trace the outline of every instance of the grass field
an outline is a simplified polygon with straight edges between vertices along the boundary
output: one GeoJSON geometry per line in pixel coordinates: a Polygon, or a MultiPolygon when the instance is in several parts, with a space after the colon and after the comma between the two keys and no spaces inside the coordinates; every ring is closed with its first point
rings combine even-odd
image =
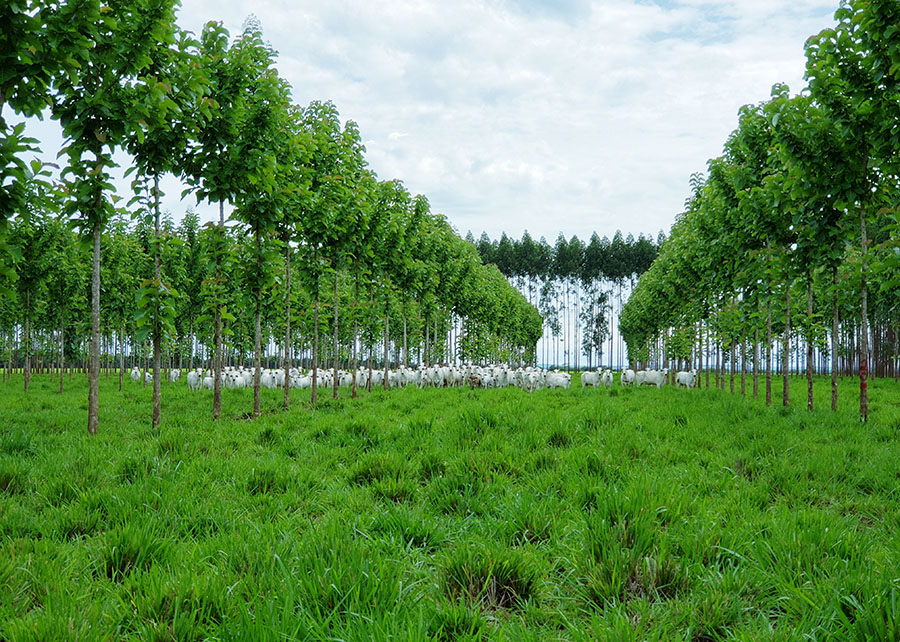
{"type": "MultiPolygon", "coordinates": [[[[794,380],[796,408],[781,409],[719,391],[669,389],[538,391],[398,390],[306,407],[307,396],[295,391],[291,412],[280,412],[280,392],[263,390],[264,416],[252,422],[241,418],[252,406],[252,390],[224,390],[223,421],[211,422],[211,393],[190,392],[184,383],[163,387],[163,430],[149,429],[150,389],[129,382],[123,394],[101,379],[100,435],[86,436],[87,383],[78,376],[62,397],[43,375],[25,396],[18,377],[0,388],[0,639],[13,640],[386,640],[900,640],[900,387],[889,381],[873,381],[869,424],[858,423],[854,381],[842,383],[842,412],[805,411],[805,380],[794,380]]],[[[828,383],[817,381],[817,404],[829,406],[828,383]]]]}

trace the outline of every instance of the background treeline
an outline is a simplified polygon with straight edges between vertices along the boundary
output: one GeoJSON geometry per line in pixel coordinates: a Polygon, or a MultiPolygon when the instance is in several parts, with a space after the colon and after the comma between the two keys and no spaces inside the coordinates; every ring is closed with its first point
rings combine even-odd
{"type": "MultiPolygon", "coordinates": [[[[486,317],[517,313],[515,300],[504,310],[504,296],[518,298],[484,266],[470,246],[457,240],[456,253],[444,272],[447,290],[440,305],[435,301],[427,322],[423,303],[392,288],[369,298],[372,281],[362,283],[364,297],[356,294],[356,282],[349,270],[338,272],[338,308],[348,321],[338,325],[338,357],[341,368],[351,365],[354,322],[361,360],[383,367],[384,297],[388,300],[389,365],[447,362],[455,358],[532,363],[534,356],[536,310],[519,319],[508,319],[501,335],[488,330],[496,324],[486,317]],[[490,307],[479,316],[470,302],[475,288],[496,294],[475,302],[490,307]],[[531,324],[532,335],[518,337],[531,347],[515,346],[515,339],[505,337],[510,326],[524,331],[531,324]],[[464,320],[454,312],[464,306],[474,314],[464,320]],[[404,326],[408,357],[404,356],[404,326]]],[[[16,264],[16,279],[1,285],[13,293],[0,299],[3,377],[16,369],[55,373],[65,365],[68,372],[86,368],[89,345],[89,311],[90,253],[61,219],[51,215],[12,220],[10,241],[24,259],[16,264]]],[[[108,375],[120,366],[147,368],[153,347],[139,324],[141,284],[154,274],[152,223],[123,214],[112,218],[101,240],[102,325],[101,360],[108,375]]],[[[175,291],[172,331],[163,336],[162,353],[164,368],[211,367],[215,339],[209,313],[214,304],[209,287],[212,233],[189,211],[177,225],[168,214],[161,218],[162,280],[175,291]]],[[[253,315],[227,312],[244,310],[253,303],[248,294],[248,270],[241,267],[241,258],[253,250],[243,229],[236,225],[225,230],[230,275],[216,295],[228,318],[224,341],[225,365],[252,364],[254,341],[253,315]]],[[[262,309],[264,366],[272,368],[282,365],[286,320],[284,312],[285,279],[276,281],[262,309]]],[[[312,367],[313,303],[307,288],[292,286],[292,352],[299,367],[312,367]]],[[[333,300],[320,302],[320,366],[333,362],[333,300]]],[[[282,273],[286,263],[280,252],[269,257],[271,270],[282,273]]],[[[292,282],[303,283],[303,263],[292,263],[292,282]]],[[[455,237],[449,225],[440,232],[455,237]]]]}
{"type": "MultiPolygon", "coordinates": [[[[782,403],[789,404],[787,373],[805,370],[808,382],[807,405],[813,408],[812,373],[832,372],[832,408],[836,410],[838,374],[859,374],[861,419],[868,417],[867,375],[896,377],[900,323],[900,168],[898,164],[900,109],[900,4],[893,0],[853,0],[841,3],[836,26],[808,39],[806,46],[808,88],[794,96],[785,85],[775,85],[770,100],[741,108],[738,127],[727,139],[722,156],[709,161],[707,176],[692,177],[692,194],[652,267],[640,280],[622,314],[621,325],[633,363],[676,361],[719,371],[728,368],[733,391],[735,371],[740,368],[742,392],[748,368],[752,368],[754,395],[758,389],[758,375],[764,371],[766,401],[771,404],[772,371],[779,363],[783,374],[782,403]]],[[[724,387],[725,376],[714,378],[724,387]]]]}
{"type": "Polygon", "coordinates": [[[626,238],[618,230],[611,239],[593,234],[587,243],[573,235],[568,241],[561,232],[552,246],[543,236],[536,242],[526,230],[520,241],[503,234],[493,241],[483,232],[477,242],[470,231],[465,238],[476,247],[483,263],[496,265],[502,274],[539,309],[544,320],[544,333],[538,347],[538,358],[541,363],[570,369],[591,368],[606,365],[620,367],[624,364],[624,346],[617,323],[618,315],[636,280],[652,264],[665,237],[661,231],[655,241],[641,234],[636,240],[630,233],[626,238]]]}
{"type": "MultiPolygon", "coordinates": [[[[214,376],[213,417],[219,416],[222,372],[226,359],[245,360],[250,350],[255,371],[253,417],[260,413],[260,376],[265,347],[281,336],[282,367],[290,369],[295,342],[313,373],[312,403],[316,403],[316,368],[358,362],[358,349],[381,343],[382,361],[408,361],[411,349],[424,360],[446,358],[532,360],[541,329],[541,317],[495,268],[482,265],[475,248],[461,239],[442,216],[432,213],[426,197],[411,195],[398,180],[379,180],[367,166],[362,139],[354,121],[342,122],[333,103],[315,101],[303,107],[292,102],[292,89],[275,68],[276,54],[262,38],[259,22],[251,18],[234,39],[218,22],[208,22],[197,37],[175,23],[176,1],[14,0],[0,8],[4,47],[0,51],[0,252],[8,258],[2,264],[5,346],[19,344],[27,387],[34,330],[46,337],[59,332],[59,346],[88,344],[88,432],[97,433],[100,359],[123,353],[122,344],[152,345],[153,427],[159,426],[162,354],[193,359],[195,341],[204,344],[214,376]],[[164,220],[160,205],[160,178],[168,174],[178,176],[199,199],[219,208],[219,222],[200,229],[192,217],[176,230],[164,220]],[[6,121],[7,108],[20,118],[48,112],[61,126],[65,144],[58,178],[39,160],[30,160],[40,142],[26,137],[23,124],[6,121]],[[110,178],[118,155],[127,155],[135,196],[126,204],[110,178]],[[49,254],[51,236],[68,263],[49,254]],[[457,329],[451,341],[442,339],[450,327],[457,329]],[[141,222],[132,229],[123,213],[141,222]]],[[[288,407],[290,386],[284,387],[284,407],[288,407]]]]}

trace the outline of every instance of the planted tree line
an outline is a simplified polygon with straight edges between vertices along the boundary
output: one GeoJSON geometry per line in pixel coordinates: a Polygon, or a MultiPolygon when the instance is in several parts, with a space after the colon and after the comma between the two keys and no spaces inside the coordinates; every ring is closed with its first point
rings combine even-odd
{"type": "Polygon", "coordinates": [[[221,375],[228,352],[254,355],[254,417],[260,413],[260,375],[264,346],[280,345],[285,371],[293,364],[292,348],[308,349],[311,369],[358,361],[361,346],[374,359],[378,342],[382,361],[408,363],[412,351],[424,360],[500,358],[532,362],[541,327],[540,315],[493,266],[483,266],[475,249],[460,238],[444,218],[432,212],[425,196],[412,196],[398,180],[379,180],[368,167],[359,131],[352,121],[342,122],[333,103],[316,101],[302,107],[292,103],[290,86],[277,74],[275,52],[263,41],[258,23],[252,18],[234,39],[219,23],[207,22],[198,38],[175,25],[175,0],[55,3],[44,0],[21,0],[4,9],[0,18],[9,18],[12,52],[0,80],[0,120],[7,105],[22,117],[48,109],[67,137],[60,181],[53,181],[41,161],[27,162],[39,142],[25,138],[22,126],[1,120],[4,158],[0,216],[0,251],[11,257],[14,268],[1,271],[6,345],[22,355],[27,391],[35,322],[42,324],[37,334],[59,333],[59,359],[66,361],[66,345],[88,345],[88,432],[97,432],[102,346],[114,345],[121,373],[125,353],[149,345],[153,376],[153,427],[159,426],[162,355],[183,353],[198,341],[209,348],[215,377],[213,416],[220,414],[221,375]],[[160,177],[170,173],[183,179],[198,199],[219,205],[220,221],[201,227],[193,216],[174,229],[160,208],[160,177]],[[117,150],[131,155],[134,198],[127,202],[113,188],[109,174],[117,150]],[[66,256],[72,277],[51,285],[63,264],[54,253],[66,256]],[[445,338],[451,326],[459,329],[452,346],[445,338]]]}
{"type": "Polygon", "coordinates": [[[476,246],[483,262],[496,265],[503,275],[539,309],[544,319],[544,329],[542,339],[538,346],[538,358],[541,363],[570,369],[593,368],[605,365],[621,368],[624,363],[624,343],[618,330],[617,317],[636,280],[651,265],[664,238],[661,231],[655,242],[642,234],[636,239],[630,234],[625,238],[618,230],[611,240],[594,233],[587,243],[573,235],[568,241],[561,232],[552,246],[543,236],[536,242],[526,230],[519,241],[504,234],[492,241],[485,232],[476,242],[470,231],[466,239],[476,246]]]}
{"type": "Polygon", "coordinates": [[[868,418],[868,376],[898,376],[900,320],[900,223],[896,133],[900,119],[900,8],[894,1],[844,0],[835,15],[837,24],[806,41],[807,87],[796,96],[785,85],[775,85],[769,100],[740,109],[738,126],[725,143],[722,156],[708,161],[708,174],[692,176],[692,193],[653,265],[639,281],[620,319],[632,362],[643,363],[656,356],[717,371],[714,381],[724,387],[727,370],[731,391],[739,368],[742,393],[750,368],[754,395],[759,394],[759,377],[764,377],[766,402],[772,404],[773,371],[782,374],[782,404],[789,405],[788,374],[804,370],[807,380],[807,407],[813,409],[812,380],[816,370],[832,374],[832,409],[837,410],[839,375],[858,375],[860,419],[868,418]]]}

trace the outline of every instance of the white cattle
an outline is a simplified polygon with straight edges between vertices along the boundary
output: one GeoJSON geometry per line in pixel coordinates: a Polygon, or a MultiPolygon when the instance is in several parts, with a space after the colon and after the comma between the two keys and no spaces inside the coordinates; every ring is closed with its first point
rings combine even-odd
{"type": "Polygon", "coordinates": [[[130,377],[132,381],[136,382],[140,381],[141,377],[140,369],[136,366],[131,369],[130,373],[130,377]]]}
{"type": "Polygon", "coordinates": [[[595,388],[600,385],[601,376],[599,372],[582,372],[581,379],[581,384],[583,389],[588,386],[595,387],[595,388]]]}
{"type": "Polygon", "coordinates": [[[276,387],[276,376],[270,371],[266,370],[262,372],[260,379],[260,385],[265,388],[272,389],[276,387]]]}
{"type": "Polygon", "coordinates": [[[645,381],[646,376],[648,372],[644,370],[640,370],[635,373],[635,378],[634,383],[635,387],[640,387],[645,381]]]}
{"type": "Polygon", "coordinates": [[[214,386],[214,382],[215,380],[213,376],[208,376],[203,378],[202,385],[204,389],[213,390],[214,386]]]}
{"type": "Polygon", "coordinates": [[[622,386],[626,386],[633,385],[635,381],[636,375],[635,371],[629,368],[623,371],[621,375],[620,382],[622,386]]]}
{"type": "Polygon", "coordinates": [[[606,369],[608,370],[603,371],[601,378],[601,382],[604,387],[610,388],[613,382],[613,375],[611,369],[606,369]]]}
{"type": "Polygon", "coordinates": [[[181,369],[171,369],[169,372],[169,378],[171,382],[176,382],[180,379],[181,375],[181,369]]]}
{"type": "Polygon", "coordinates": [[[679,387],[690,388],[694,387],[696,380],[696,370],[692,369],[690,372],[680,371],[676,373],[676,385],[679,387]]]}
{"type": "Polygon", "coordinates": [[[201,375],[196,371],[192,371],[187,374],[186,379],[190,390],[199,390],[201,383],[201,375]]]}
{"type": "Polygon", "coordinates": [[[146,383],[152,383],[153,381],[153,375],[150,371],[146,372],[145,373],[144,379],[146,383]]]}
{"type": "Polygon", "coordinates": [[[546,373],[544,380],[544,384],[548,389],[559,388],[569,389],[571,377],[568,373],[562,373],[557,371],[546,373]]]}
{"type": "Polygon", "coordinates": [[[668,374],[668,369],[661,370],[651,370],[646,372],[643,382],[649,385],[656,385],[658,389],[664,384],[668,374]]]}

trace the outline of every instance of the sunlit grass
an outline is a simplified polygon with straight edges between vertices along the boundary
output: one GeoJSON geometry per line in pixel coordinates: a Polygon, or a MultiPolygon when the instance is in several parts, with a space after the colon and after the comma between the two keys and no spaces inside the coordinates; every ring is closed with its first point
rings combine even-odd
{"type": "Polygon", "coordinates": [[[281,412],[281,392],[263,390],[263,417],[248,421],[252,390],[225,390],[222,420],[211,422],[211,394],[192,392],[183,384],[163,386],[163,423],[158,433],[150,430],[150,389],[129,382],[123,394],[101,378],[100,434],[91,439],[86,432],[86,381],[76,376],[61,397],[47,377],[39,376],[25,396],[16,377],[0,389],[0,639],[547,640],[898,639],[900,626],[900,391],[892,381],[872,381],[870,422],[859,424],[852,381],[843,383],[840,413],[830,413],[828,381],[816,381],[817,411],[805,411],[805,380],[792,381],[797,408],[784,409],[719,391],[669,389],[537,391],[397,390],[308,406],[308,394],[292,393],[292,410],[281,412]]]}

